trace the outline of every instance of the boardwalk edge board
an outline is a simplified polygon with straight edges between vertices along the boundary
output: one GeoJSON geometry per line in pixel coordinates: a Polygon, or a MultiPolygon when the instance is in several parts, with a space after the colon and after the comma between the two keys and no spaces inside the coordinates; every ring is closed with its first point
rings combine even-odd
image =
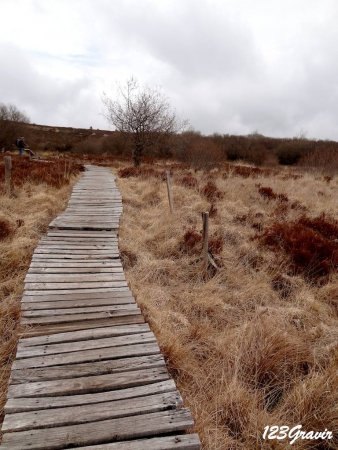
{"type": "Polygon", "coordinates": [[[123,210],[122,199],[111,170],[107,168],[87,165],[86,170],[74,187],[66,210],[51,222],[47,234],[40,239],[25,279],[25,289],[22,297],[21,330],[16,356],[12,366],[2,431],[3,437],[0,449],[25,450],[51,449],[174,450],[199,450],[201,446],[198,435],[190,433],[194,424],[189,409],[184,408],[182,399],[169,373],[155,336],[145,321],[125,278],[118,246],[119,220],[123,210]]]}

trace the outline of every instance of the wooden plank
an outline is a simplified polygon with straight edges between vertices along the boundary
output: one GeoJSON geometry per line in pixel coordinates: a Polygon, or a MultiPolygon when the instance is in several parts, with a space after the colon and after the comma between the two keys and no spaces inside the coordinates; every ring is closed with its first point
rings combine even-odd
{"type": "MultiPolygon", "coordinates": [[[[128,441],[121,441],[117,443],[108,443],[104,444],[104,449],[107,450],[200,450],[201,446],[199,438],[197,434],[180,434],[180,435],[160,437],[128,441]]],[[[102,445],[93,445],[95,446],[77,447],[78,450],[103,450],[102,445]]]]}
{"type": "Polygon", "coordinates": [[[97,307],[99,311],[102,306],[108,307],[112,306],[116,306],[131,305],[135,304],[134,299],[126,297],[127,298],[113,299],[115,298],[97,299],[89,299],[64,301],[60,302],[61,301],[50,302],[46,301],[42,302],[23,302],[21,305],[21,310],[24,311],[38,310],[55,309],[82,308],[97,307]]]}
{"type": "Polygon", "coordinates": [[[145,369],[146,368],[159,367],[166,368],[162,354],[156,354],[154,355],[138,356],[97,362],[81,363],[73,364],[62,366],[53,366],[45,368],[33,368],[13,370],[12,369],[10,381],[11,384],[18,384],[28,382],[41,381],[58,380],[70,378],[74,378],[93,375],[99,375],[145,369]]]}
{"type": "Polygon", "coordinates": [[[89,340],[73,341],[71,345],[68,343],[57,343],[53,344],[30,347],[18,345],[16,356],[16,359],[27,358],[31,358],[36,356],[40,356],[72,352],[93,349],[100,349],[110,347],[156,342],[156,338],[152,332],[148,332],[144,333],[134,334],[115,337],[99,338],[91,339],[89,340]]]}
{"type": "Polygon", "coordinates": [[[120,294],[121,292],[130,293],[129,288],[125,287],[102,287],[98,288],[81,288],[75,289],[41,290],[25,290],[25,296],[42,296],[58,294],[60,295],[75,294],[84,294],[91,293],[95,294],[104,293],[116,293],[120,294]]]}
{"type": "Polygon", "coordinates": [[[113,288],[128,287],[127,281],[109,280],[111,281],[103,281],[95,282],[97,281],[83,282],[60,282],[25,282],[25,291],[44,290],[69,290],[81,288],[82,289],[90,289],[106,287],[109,288],[109,287],[113,288]]]}
{"type": "Polygon", "coordinates": [[[115,291],[101,292],[96,292],[96,290],[90,290],[84,293],[74,293],[60,294],[59,291],[53,292],[52,294],[48,294],[35,296],[24,294],[22,301],[25,302],[40,302],[47,301],[45,302],[54,301],[60,302],[63,301],[82,300],[107,299],[116,300],[124,298],[128,298],[134,300],[132,294],[130,290],[119,291],[113,290],[115,291]]]}
{"type": "Polygon", "coordinates": [[[131,325],[124,325],[95,329],[90,329],[82,331],[66,332],[66,333],[41,336],[37,337],[20,339],[19,344],[23,346],[29,346],[44,345],[77,341],[105,338],[109,337],[143,333],[150,331],[150,328],[148,324],[133,324],[131,325]]]}
{"type": "Polygon", "coordinates": [[[85,244],[89,242],[91,243],[100,245],[105,243],[114,244],[118,244],[118,240],[117,236],[105,237],[106,236],[98,237],[100,236],[95,237],[67,236],[60,235],[58,236],[52,236],[48,235],[41,238],[39,242],[42,243],[63,243],[67,244],[71,243],[74,244],[81,243],[85,244]]]}
{"type": "Polygon", "coordinates": [[[132,400],[128,399],[104,402],[86,405],[59,408],[50,410],[41,410],[9,414],[6,415],[2,426],[2,432],[10,432],[45,428],[79,424],[121,417],[126,417],[134,415],[167,410],[175,408],[182,405],[182,400],[178,392],[173,391],[165,393],[151,395],[144,397],[137,397],[132,400]]]}
{"type": "Polygon", "coordinates": [[[23,325],[46,324],[56,324],[68,322],[85,321],[83,320],[89,321],[95,319],[100,319],[116,317],[123,316],[128,316],[141,315],[138,309],[134,310],[123,309],[123,310],[100,311],[89,313],[75,313],[71,314],[57,315],[53,317],[49,316],[37,317],[31,317],[27,318],[23,316],[21,322],[23,325]]]}
{"type": "Polygon", "coordinates": [[[30,383],[34,381],[40,381],[59,380],[67,378],[75,378],[93,375],[102,375],[110,373],[128,372],[134,370],[147,369],[153,367],[161,367],[164,369],[166,366],[162,355],[158,353],[154,355],[137,356],[97,362],[81,363],[74,364],[63,366],[40,367],[36,368],[11,370],[10,384],[30,383]]]}
{"type": "Polygon", "coordinates": [[[102,231],[98,232],[94,231],[74,230],[70,231],[64,230],[49,230],[47,234],[47,237],[71,237],[71,238],[75,237],[80,238],[78,237],[85,238],[97,238],[97,237],[102,239],[103,237],[108,239],[111,238],[117,238],[117,234],[116,232],[106,231],[102,231]]]}
{"type": "Polygon", "coordinates": [[[93,444],[104,444],[112,441],[132,439],[149,436],[157,436],[161,434],[177,433],[193,426],[193,422],[190,413],[187,409],[179,409],[181,410],[166,411],[144,414],[128,417],[105,420],[91,423],[36,430],[23,431],[14,433],[5,433],[3,439],[3,449],[17,450],[36,449],[51,450],[74,446],[93,444]]]}
{"type": "Polygon", "coordinates": [[[130,304],[114,305],[110,306],[106,305],[102,306],[82,306],[75,308],[61,308],[59,304],[55,309],[41,309],[33,310],[35,309],[27,310],[23,310],[22,317],[28,318],[31,317],[40,317],[57,316],[70,314],[70,315],[86,313],[106,312],[108,313],[116,311],[120,311],[129,310],[134,311],[134,313],[139,313],[139,309],[136,303],[128,303],[130,304]]]}
{"type": "Polygon", "coordinates": [[[125,279],[123,272],[113,274],[76,274],[72,273],[60,274],[33,274],[29,273],[26,275],[25,282],[28,283],[35,283],[68,282],[66,283],[73,282],[77,283],[86,282],[113,281],[124,281],[125,279]]]}
{"type": "Polygon", "coordinates": [[[35,252],[37,254],[49,254],[60,253],[75,252],[74,254],[88,253],[90,254],[101,253],[105,254],[114,253],[118,253],[119,251],[117,243],[106,244],[102,243],[94,245],[92,244],[80,243],[80,242],[64,244],[59,242],[55,243],[41,243],[36,247],[35,252]]]}
{"type": "Polygon", "coordinates": [[[119,258],[119,252],[106,252],[84,253],[82,250],[81,253],[71,254],[67,252],[63,253],[62,252],[56,253],[49,253],[45,254],[41,253],[34,253],[32,259],[33,261],[50,260],[55,260],[59,259],[64,260],[70,260],[74,259],[79,260],[91,260],[110,259],[119,258]]]}
{"type": "Polygon", "coordinates": [[[33,368],[53,366],[56,365],[63,365],[93,361],[99,361],[123,358],[123,357],[140,356],[150,355],[160,353],[159,347],[156,342],[137,344],[115,347],[109,347],[100,349],[100,351],[93,349],[71,352],[70,352],[64,354],[50,355],[39,357],[18,359],[13,362],[13,369],[33,368]]]}
{"type": "Polygon", "coordinates": [[[10,385],[8,391],[8,398],[17,397],[36,397],[64,395],[73,395],[97,392],[101,392],[114,389],[122,389],[135,386],[149,384],[170,379],[166,368],[155,367],[148,369],[142,369],[138,371],[133,371],[110,374],[89,376],[59,380],[33,382],[20,384],[10,385]]]}
{"type": "MultiPolygon", "coordinates": [[[[77,268],[73,268],[71,271],[72,275],[81,274],[124,274],[122,267],[110,267],[96,268],[90,267],[77,268]]],[[[69,274],[71,269],[72,268],[67,267],[59,268],[50,267],[40,268],[30,267],[27,274],[69,274]]]]}
{"type": "Polygon", "coordinates": [[[68,269],[75,268],[73,269],[82,268],[122,268],[122,264],[120,259],[111,260],[98,260],[94,261],[94,260],[87,261],[82,259],[82,260],[63,261],[57,260],[46,260],[41,262],[37,261],[32,261],[29,268],[57,268],[68,269]]]}
{"type": "Polygon", "coordinates": [[[34,327],[25,326],[24,331],[26,337],[45,335],[43,334],[61,333],[71,331],[83,330],[110,326],[121,325],[139,324],[145,322],[142,315],[137,315],[133,316],[124,316],[112,317],[104,319],[99,319],[87,321],[63,323],[59,324],[39,325],[34,325],[34,327]]]}

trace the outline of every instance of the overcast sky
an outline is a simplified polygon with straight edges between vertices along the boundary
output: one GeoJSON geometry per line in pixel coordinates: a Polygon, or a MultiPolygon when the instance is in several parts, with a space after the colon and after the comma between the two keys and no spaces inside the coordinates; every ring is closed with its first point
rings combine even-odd
{"type": "Polygon", "coordinates": [[[117,82],[123,82],[132,75],[143,83],[161,88],[180,117],[188,119],[193,128],[208,134],[215,132],[237,134],[259,133],[272,136],[294,136],[305,135],[310,138],[338,139],[338,0],[75,0],[0,0],[0,102],[13,103],[26,112],[33,123],[78,127],[110,128],[103,116],[102,95],[103,91],[113,96],[117,82]]]}

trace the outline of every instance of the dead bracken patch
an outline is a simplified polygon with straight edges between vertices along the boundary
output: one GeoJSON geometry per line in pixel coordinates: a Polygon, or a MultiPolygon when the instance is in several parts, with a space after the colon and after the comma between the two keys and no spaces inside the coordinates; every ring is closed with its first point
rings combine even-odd
{"type": "Polygon", "coordinates": [[[284,194],[276,194],[270,187],[266,187],[260,186],[258,190],[259,194],[263,197],[270,200],[277,200],[283,202],[288,202],[288,197],[284,194]]]}
{"type": "MultiPolygon", "coordinates": [[[[84,171],[84,166],[75,162],[66,160],[56,160],[46,161],[30,160],[24,157],[12,157],[12,183],[14,188],[22,186],[25,183],[39,184],[44,183],[50,186],[59,188],[68,183],[71,175],[76,175],[83,171],[84,171]]],[[[0,184],[4,184],[5,171],[4,164],[0,164],[0,184]]]]}
{"type": "Polygon", "coordinates": [[[223,175],[223,179],[228,177],[230,173],[236,176],[238,176],[244,178],[255,178],[259,176],[268,176],[273,174],[277,172],[275,171],[270,169],[247,166],[241,165],[235,165],[227,163],[225,166],[226,170],[223,175]]]}
{"type": "Polygon", "coordinates": [[[316,219],[310,219],[303,217],[297,221],[289,222],[275,223],[265,230],[261,238],[262,242],[273,250],[285,252],[289,257],[291,261],[291,265],[295,273],[301,273],[311,280],[318,280],[319,278],[326,277],[338,267],[338,242],[332,237],[332,233],[336,230],[331,222],[327,222],[322,216],[316,219]]]}
{"type": "Polygon", "coordinates": [[[208,201],[213,202],[222,198],[223,198],[223,194],[217,187],[213,181],[208,181],[206,185],[202,188],[202,193],[206,198],[208,201]]]}
{"type": "Polygon", "coordinates": [[[8,220],[4,218],[0,218],[0,240],[1,240],[5,239],[13,234],[14,230],[13,226],[12,225],[8,220]]]}
{"type": "Polygon", "coordinates": [[[213,255],[217,255],[220,254],[223,249],[224,244],[224,240],[223,238],[219,236],[220,237],[211,237],[209,240],[209,250],[213,255]]]}
{"type": "Polygon", "coordinates": [[[186,231],[180,244],[180,250],[189,254],[191,254],[195,252],[197,248],[200,249],[202,239],[202,235],[194,229],[190,229],[186,231]]]}
{"type": "Polygon", "coordinates": [[[194,177],[189,173],[190,174],[187,174],[178,179],[178,182],[183,186],[190,188],[197,188],[198,184],[198,182],[196,178],[194,177]]]}
{"type": "Polygon", "coordinates": [[[313,230],[322,235],[326,238],[332,240],[338,240],[338,221],[323,214],[316,218],[309,218],[305,216],[301,217],[299,223],[313,230]]]}

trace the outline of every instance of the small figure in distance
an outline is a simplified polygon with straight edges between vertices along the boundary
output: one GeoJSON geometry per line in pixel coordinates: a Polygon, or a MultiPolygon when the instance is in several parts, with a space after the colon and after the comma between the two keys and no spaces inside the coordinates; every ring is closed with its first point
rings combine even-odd
{"type": "Polygon", "coordinates": [[[18,137],[16,141],[16,145],[19,151],[19,155],[21,156],[23,155],[25,150],[30,154],[30,157],[35,156],[34,152],[28,147],[24,140],[24,137],[18,137]]]}
{"type": "Polygon", "coordinates": [[[19,155],[22,156],[24,154],[24,150],[26,146],[25,142],[24,141],[24,137],[19,137],[18,139],[17,137],[15,144],[19,151],[19,155]]]}

